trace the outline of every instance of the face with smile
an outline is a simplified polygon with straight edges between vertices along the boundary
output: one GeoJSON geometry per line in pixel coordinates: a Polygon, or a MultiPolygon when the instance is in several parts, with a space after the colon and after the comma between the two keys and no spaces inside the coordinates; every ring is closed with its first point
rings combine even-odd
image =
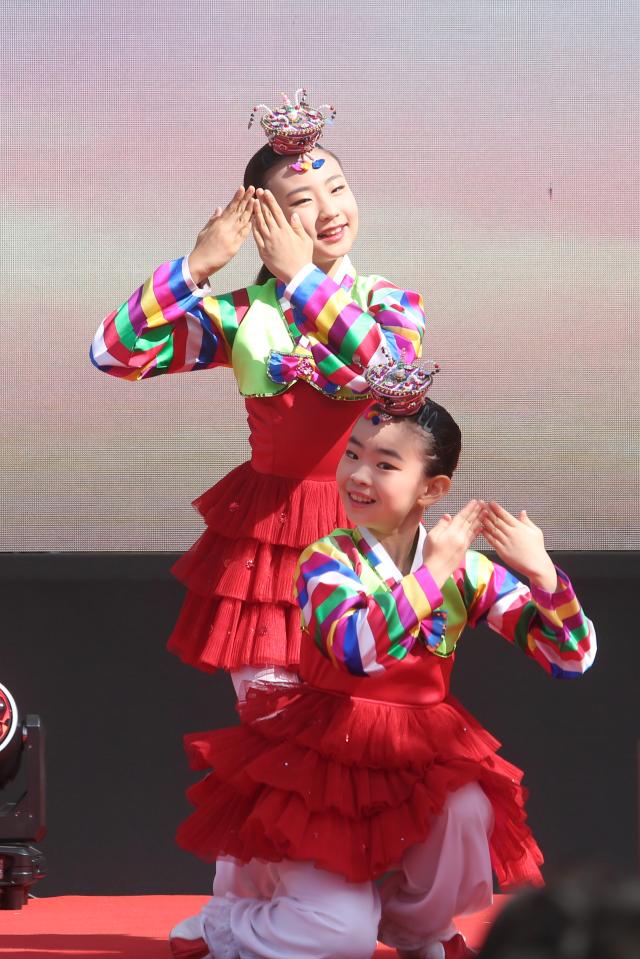
{"type": "Polygon", "coordinates": [[[314,149],[311,156],[315,159],[323,158],[326,162],[318,169],[311,169],[303,173],[297,173],[289,168],[290,158],[267,173],[265,185],[273,194],[288,220],[297,213],[306,232],[313,240],[313,262],[328,273],[337,261],[351,250],[358,231],[358,208],[339,162],[331,155],[320,149],[314,149]]]}
{"type": "Polygon", "coordinates": [[[412,423],[399,419],[376,423],[362,416],[356,423],[338,467],[336,479],[342,502],[351,523],[369,528],[381,542],[391,536],[414,535],[425,508],[438,500],[449,489],[450,479],[445,476],[427,476],[425,469],[425,441],[412,423]]]}

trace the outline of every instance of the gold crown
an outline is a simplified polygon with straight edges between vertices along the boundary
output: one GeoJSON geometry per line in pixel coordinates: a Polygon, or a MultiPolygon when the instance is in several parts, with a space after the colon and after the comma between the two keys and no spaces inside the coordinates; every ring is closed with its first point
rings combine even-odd
{"type": "MultiPolygon", "coordinates": [[[[332,122],[336,114],[335,108],[327,103],[315,109],[309,107],[306,88],[301,88],[296,91],[294,104],[287,95],[282,94],[284,103],[282,107],[273,110],[264,104],[254,106],[249,119],[249,129],[252,125],[257,111],[261,109],[267,111],[260,120],[260,124],[273,151],[282,156],[298,156],[301,163],[306,155],[316,144],[323,132],[325,124],[332,122]],[[327,117],[321,111],[325,109],[330,112],[327,117]]],[[[322,166],[323,160],[317,161],[305,161],[305,168],[322,166]]],[[[292,169],[297,169],[296,164],[292,164],[292,169]]]]}
{"type": "Polygon", "coordinates": [[[393,416],[408,416],[418,411],[425,403],[427,393],[433,382],[434,375],[440,371],[440,366],[432,361],[425,365],[398,363],[376,365],[367,369],[364,377],[374,399],[386,414],[393,416]]]}

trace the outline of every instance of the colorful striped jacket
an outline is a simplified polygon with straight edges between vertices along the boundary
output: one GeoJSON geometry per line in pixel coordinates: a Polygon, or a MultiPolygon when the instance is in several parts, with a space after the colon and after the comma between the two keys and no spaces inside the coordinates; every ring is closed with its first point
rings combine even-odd
{"type": "Polygon", "coordinates": [[[552,676],[559,678],[575,678],[587,670],[595,658],[596,642],[593,626],[583,613],[567,575],[558,569],[558,589],[552,594],[522,583],[511,573],[474,550],[467,551],[465,565],[456,570],[440,591],[421,560],[426,531],[421,525],[411,573],[403,576],[372,532],[361,527],[354,530],[339,529],[305,549],[300,558],[296,574],[296,593],[304,624],[317,648],[336,668],[356,676],[372,676],[414,660],[414,654],[425,648],[438,657],[451,657],[466,625],[475,626],[483,622],[522,650],[552,676]]]}
{"type": "Polygon", "coordinates": [[[309,263],[286,286],[273,280],[223,295],[213,295],[208,286],[197,286],[190,276],[186,257],[164,264],[118,309],[109,314],[100,326],[91,347],[92,363],[111,375],[136,380],[164,373],[187,372],[221,366],[232,366],[241,393],[246,396],[274,395],[288,389],[296,379],[304,379],[330,396],[341,398],[367,392],[363,371],[369,365],[392,358],[409,361],[418,356],[425,323],[420,295],[399,288],[380,277],[357,277],[349,259],[345,256],[334,278],[309,263]]]}

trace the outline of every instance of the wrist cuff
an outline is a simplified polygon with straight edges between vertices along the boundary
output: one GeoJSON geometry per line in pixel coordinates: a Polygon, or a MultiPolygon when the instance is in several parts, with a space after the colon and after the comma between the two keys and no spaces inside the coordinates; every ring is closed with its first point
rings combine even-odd
{"type": "Polygon", "coordinates": [[[414,580],[422,595],[421,607],[418,611],[420,615],[420,619],[424,619],[428,616],[443,603],[443,595],[436,583],[427,567],[423,565],[403,579],[408,580],[414,580]]]}
{"type": "Polygon", "coordinates": [[[531,594],[536,604],[540,605],[547,609],[554,609],[566,603],[575,596],[569,576],[556,566],[557,580],[557,586],[555,592],[550,592],[530,583],[531,594]]]}
{"type": "Polygon", "coordinates": [[[302,267],[289,282],[285,289],[285,295],[290,302],[297,289],[304,281],[308,275],[316,269],[315,265],[312,262],[302,267]]]}
{"type": "Polygon", "coordinates": [[[191,274],[188,263],[188,255],[183,257],[182,264],[182,274],[185,282],[192,294],[203,297],[208,295],[212,295],[212,291],[207,278],[200,286],[195,282],[191,274]]]}

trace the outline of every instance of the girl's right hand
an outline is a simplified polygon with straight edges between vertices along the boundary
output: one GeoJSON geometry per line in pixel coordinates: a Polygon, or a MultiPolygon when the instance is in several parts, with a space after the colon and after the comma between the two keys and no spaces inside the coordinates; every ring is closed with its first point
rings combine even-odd
{"type": "Polygon", "coordinates": [[[484,502],[473,499],[454,517],[446,513],[427,535],[423,550],[424,564],[440,589],[456,569],[464,563],[465,554],[481,531],[484,502]]]}
{"type": "Polygon", "coordinates": [[[218,206],[207,223],[198,235],[193,251],[189,254],[188,264],[191,275],[195,283],[200,284],[227,264],[235,255],[250,232],[255,188],[251,186],[246,190],[239,186],[230,202],[224,210],[218,206]]]}

